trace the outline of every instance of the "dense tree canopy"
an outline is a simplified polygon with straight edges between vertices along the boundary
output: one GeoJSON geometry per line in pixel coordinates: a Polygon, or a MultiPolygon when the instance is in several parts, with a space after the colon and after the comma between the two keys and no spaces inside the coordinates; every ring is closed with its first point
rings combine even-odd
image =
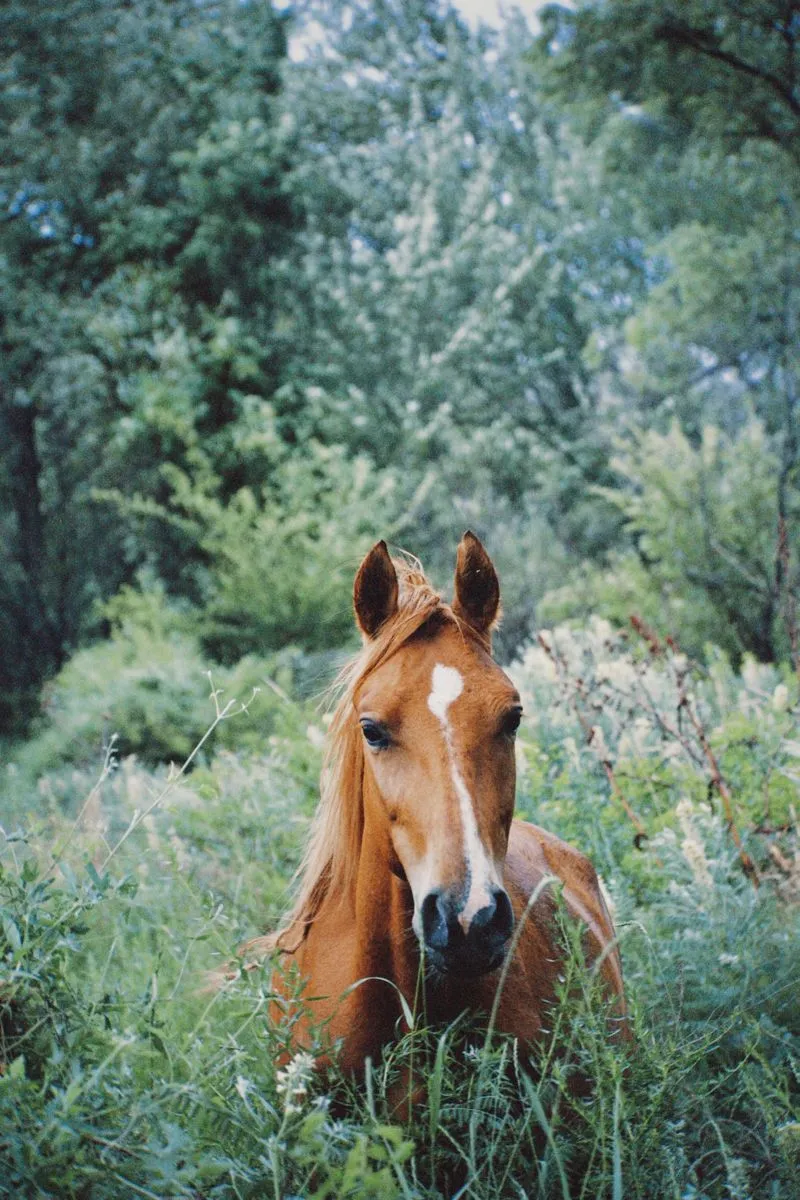
{"type": "Polygon", "coordinates": [[[2,693],[22,689],[56,667],[97,619],[91,603],[113,592],[136,565],[152,560],[167,578],[180,577],[193,553],[163,529],[159,543],[140,544],[131,525],[93,497],[96,487],[143,493],[156,500],[168,495],[162,464],[184,467],[199,455],[213,465],[219,489],[230,491],[246,479],[252,462],[258,480],[264,471],[261,447],[243,453],[244,427],[268,427],[252,410],[271,393],[279,373],[273,328],[277,314],[272,262],[293,223],[273,108],[285,46],[283,22],[267,4],[210,6],[166,0],[147,5],[74,3],[5,6],[0,16],[4,62],[0,115],[0,183],[5,209],[0,248],[0,416],[3,451],[0,479],[6,517],[1,574],[3,639],[12,649],[0,666],[2,693]]]}
{"type": "Polygon", "coordinates": [[[445,0],[310,0],[279,14],[266,2],[44,3],[3,6],[0,111],[0,528],[0,692],[8,725],[26,716],[41,684],[82,643],[105,631],[104,602],[133,580],[181,606],[210,654],[229,663],[250,651],[296,644],[313,650],[340,643],[349,633],[347,578],[360,550],[381,535],[421,552],[444,583],[453,537],[470,524],[488,539],[504,577],[506,655],[532,634],[538,614],[645,611],[701,653],[706,638],[768,658],[782,654],[796,540],[799,118],[796,72],[800,9],[792,3],[644,0],[547,6],[536,34],[517,16],[498,33],[471,30],[445,0]],[[690,504],[671,504],[669,479],[684,478],[690,504]]]}

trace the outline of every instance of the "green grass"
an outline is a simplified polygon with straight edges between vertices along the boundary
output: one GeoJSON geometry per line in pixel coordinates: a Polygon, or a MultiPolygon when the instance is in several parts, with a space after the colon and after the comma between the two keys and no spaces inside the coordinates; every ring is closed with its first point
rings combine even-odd
{"type": "MultiPolygon", "coordinates": [[[[169,784],[168,773],[126,759],[93,790],[97,773],[65,765],[32,782],[20,772],[5,775],[0,855],[0,1197],[311,1197],[630,1198],[793,1198],[800,1194],[800,910],[792,872],[775,868],[768,846],[778,844],[785,868],[797,850],[796,831],[756,836],[748,812],[763,795],[763,777],[780,772],[781,803],[791,807],[797,797],[781,712],[765,689],[747,733],[757,739],[746,762],[736,746],[737,815],[764,880],[757,892],[743,874],[722,815],[708,803],[702,767],[642,752],[619,772],[653,787],[652,838],[637,852],[590,749],[582,748],[566,716],[524,734],[520,807],[588,848],[601,866],[615,901],[634,1035],[629,1048],[613,1045],[574,930],[563,926],[571,954],[546,1037],[526,1068],[524,1048],[464,1019],[445,1029],[415,1025],[357,1079],[314,1076],[301,1056],[280,1073],[275,1062],[288,1034],[269,1020],[270,970],[252,971],[218,993],[205,990],[206,972],[230,958],[241,939],[276,921],[313,809],[319,760],[318,714],[290,701],[259,750],[251,748],[258,707],[232,721],[224,749],[169,784]],[[389,1105],[390,1085],[411,1064],[427,1090],[407,1123],[389,1105]],[[236,722],[249,723],[242,749],[236,750],[236,722]]],[[[742,705],[733,683],[718,712],[704,712],[714,735],[722,739],[742,705]]]]}

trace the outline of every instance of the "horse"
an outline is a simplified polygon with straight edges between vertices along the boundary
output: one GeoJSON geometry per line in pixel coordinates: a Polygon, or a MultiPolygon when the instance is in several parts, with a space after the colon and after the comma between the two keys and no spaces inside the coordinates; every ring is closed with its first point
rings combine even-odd
{"type": "Polygon", "coordinates": [[[559,881],[566,908],[584,927],[587,961],[594,964],[613,1003],[621,1032],[625,1023],[622,972],[614,930],[595,871],[584,854],[536,825],[515,818],[515,736],[523,714],[519,692],[491,655],[491,634],[500,614],[500,588],[495,568],[478,538],[468,530],[458,546],[453,603],[444,603],[415,561],[393,560],[382,540],[366,555],[355,578],[353,604],[364,647],[341,678],[342,691],[330,727],[318,810],[300,870],[297,898],[281,930],[248,944],[248,958],[276,955],[301,983],[299,992],[284,984],[274,1012],[290,1025],[292,1051],[310,1047],[313,1029],[323,1028],[344,1072],[357,1073],[401,1031],[422,982],[427,1020],[449,1023],[465,1011],[494,1018],[496,1030],[535,1044],[554,998],[560,966],[549,881],[559,881]]]}

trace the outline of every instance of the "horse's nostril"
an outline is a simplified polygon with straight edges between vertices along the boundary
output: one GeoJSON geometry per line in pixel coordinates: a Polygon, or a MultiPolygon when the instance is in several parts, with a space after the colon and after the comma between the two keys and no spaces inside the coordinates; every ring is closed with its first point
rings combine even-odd
{"type": "Polygon", "coordinates": [[[509,896],[505,890],[499,889],[496,899],[496,910],[495,925],[497,932],[501,934],[504,938],[508,938],[511,934],[514,926],[514,915],[509,896]]]}
{"type": "Polygon", "coordinates": [[[500,888],[495,888],[492,892],[490,904],[479,910],[475,915],[470,927],[470,935],[483,939],[491,937],[504,941],[509,937],[513,929],[514,917],[509,897],[505,890],[500,888]]]}
{"type": "Polygon", "coordinates": [[[489,903],[477,911],[466,929],[463,917],[463,899],[460,892],[434,890],[424,898],[419,911],[422,937],[425,945],[434,957],[456,973],[479,974],[495,965],[503,951],[513,928],[514,920],[511,903],[505,890],[500,887],[491,887],[489,894],[489,903]]]}
{"type": "Polygon", "coordinates": [[[449,936],[449,927],[447,908],[440,891],[435,891],[428,894],[423,901],[421,907],[421,917],[423,937],[426,945],[433,949],[441,951],[447,947],[449,936]]]}

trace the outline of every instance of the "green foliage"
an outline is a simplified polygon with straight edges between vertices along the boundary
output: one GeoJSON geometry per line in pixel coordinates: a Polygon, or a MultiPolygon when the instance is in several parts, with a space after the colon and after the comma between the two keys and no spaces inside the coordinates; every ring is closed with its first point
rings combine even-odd
{"type": "Polygon", "coordinates": [[[276,463],[267,486],[257,493],[247,488],[237,491],[226,504],[190,485],[188,480],[174,474],[174,491],[167,517],[180,519],[187,532],[195,524],[194,535],[204,558],[201,584],[206,601],[197,619],[202,638],[215,656],[231,662],[245,651],[280,647],[294,643],[316,651],[345,644],[353,629],[351,598],[352,578],[360,558],[382,528],[386,533],[393,502],[391,475],[375,473],[365,459],[349,461],[339,449],[311,443],[302,457],[289,455],[276,463]]]}
{"type": "MultiPolygon", "coordinates": [[[[485,56],[486,36],[471,37],[452,10],[421,2],[351,5],[345,20],[335,4],[311,4],[310,13],[337,48],[334,56],[311,55],[286,76],[287,134],[293,145],[314,141],[313,160],[297,156],[307,231],[297,239],[289,265],[296,291],[291,331],[295,345],[280,403],[293,428],[368,454],[379,464],[399,469],[409,499],[427,491],[408,524],[408,543],[436,573],[452,569],[442,550],[468,524],[514,538],[522,563],[537,550],[545,526],[555,556],[566,542],[578,552],[595,553],[613,534],[616,516],[602,504],[583,505],[587,482],[607,480],[607,442],[598,415],[599,395],[585,368],[582,351],[595,315],[585,265],[585,227],[568,216],[574,196],[582,190],[571,148],[550,141],[539,97],[529,94],[519,50],[525,27],[512,27],[485,56]]],[[[541,586],[531,589],[533,571],[514,563],[507,610],[518,634],[529,631],[541,586]]]]}
{"type": "MultiPolygon", "coordinates": [[[[734,439],[706,425],[700,445],[693,445],[676,423],[666,435],[650,430],[624,446],[614,463],[620,479],[618,488],[605,490],[605,499],[619,506],[637,550],[613,557],[609,568],[594,568],[578,573],[576,580],[547,596],[540,611],[544,620],[595,611],[624,626],[633,613],[658,629],[677,637],[688,652],[701,657],[707,643],[717,644],[737,660],[747,651],[768,662],[787,652],[785,604],[776,563],[780,463],[760,423],[752,421],[734,439]]],[[[796,503],[792,495],[787,516],[795,548],[796,503]]]]}
{"type": "MultiPolygon", "coordinates": [[[[523,1048],[465,1020],[432,1030],[414,1013],[409,1032],[355,1080],[313,1074],[307,1054],[276,1066],[287,1033],[267,1020],[270,965],[209,993],[202,982],[209,969],[231,959],[239,942],[282,912],[314,806],[321,726],[285,694],[269,741],[258,751],[224,751],[170,785],[129,758],[94,786],[90,770],[73,771],[70,787],[88,800],[76,825],[63,811],[63,773],[46,774],[35,786],[18,781],[25,831],[0,837],[0,1195],[116,1196],[127,1190],[167,1196],[381,1196],[433,1200],[465,1189],[479,1200],[519,1197],[682,1196],[792,1200],[799,1183],[800,1074],[796,830],[789,828],[797,802],[796,682],[749,660],[741,677],[718,655],[708,672],[691,675],[690,702],[720,762],[762,877],[758,892],[741,871],[726,819],[708,804],[708,764],[697,757],[688,714],[676,725],[676,693],[688,664],[643,642],[633,649],[597,620],[582,636],[561,628],[549,636],[558,654],[530,651],[514,671],[533,721],[521,733],[521,809],[592,851],[615,902],[634,1037],[628,1048],[609,1039],[606,1007],[586,966],[581,934],[563,915],[558,919],[566,955],[560,992],[528,1072],[523,1048]],[[637,851],[602,768],[601,754],[647,822],[650,839],[637,851]],[[393,1087],[409,1068],[425,1086],[408,1122],[400,1121],[393,1087]],[[587,744],[577,715],[579,702],[603,732],[587,744]],[[589,1079],[592,1095],[575,1097],[575,1082],[589,1079]],[[781,848],[782,870],[765,851],[769,843],[781,848]]],[[[118,598],[110,611],[120,638],[127,620],[165,636],[183,620],[154,596],[139,592],[118,598]]],[[[241,712],[226,727],[248,723],[241,712]]]]}
{"type": "MultiPolygon", "coordinates": [[[[541,644],[530,648],[512,670],[531,718],[530,739],[525,728],[520,741],[523,813],[572,841],[590,847],[599,871],[611,875],[622,867],[634,894],[654,887],[653,857],[640,849],[648,837],[679,828],[686,805],[697,807],[711,802],[734,827],[770,835],[793,826],[797,802],[796,677],[746,658],[739,676],[724,655],[715,650],[709,668],[701,668],[645,630],[644,636],[615,633],[607,621],[595,618],[581,631],[563,625],[541,635],[541,644]],[[730,798],[730,812],[725,806],[723,787],[730,798]]],[[[773,869],[758,838],[750,848],[769,873],[773,869]]]]}
{"type": "Polygon", "coordinates": [[[10,757],[20,775],[8,776],[8,791],[13,794],[47,771],[71,766],[85,767],[99,760],[112,745],[114,756],[135,755],[147,763],[183,762],[219,711],[231,702],[235,711],[247,706],[247,716],[234,723],[225,721],[213,732],[213,748],[262,747],[286,724],[286,701],[272,689],[292,686],[293,671],[301,665],[299,655],[291,650],[268,659],[248,655],[231,667],[221,667],[202,652],[190,611],[170,607],[161,590],[126,590],[110,602],[106,610],[113,625],[110,638],[77,653],[48,686],[39,727],[32,739],[13,748],[10,757]]]}
{"type": "MultiPolygon", "coordinates": [[[[565,580],[588,579],[586,603],[617,615],[634,599],[653,618],[666,609],[682,640],[696,650],[707,639],[772,658],[784,652],[775,624],[795,569],[777,558],[779,521],[792,542],[797,459],[798,185],[791,78],[797,23],[756,2],[743,15],[726,0],[675,7],[664,0],[548,7],[537,40],[519,15],[497,32],[471,31],[445,0],[339,4],[307,0],[290,16],[262,2],[120,4],[5,6],[0,184],[0,435],[0,720],[14,733],[29,724],[39,684],[104,630],[97,608],[144,567],[194,612],[203,649],[227,662],[294,642],[312,650],[347,640],[347,575],[365,544],[387,534],[420,554],[438,580],[451,574],[450,546],[466,525],[478,529],[501,560],[507,618],[500,649],[510,657],[537,626],[539,601],[565,580]],[[762,526],[749,555],[729,550],[731,506],[713,504],[665,538],[634,510],[641,494],[665,504],[652,459],[659,445],[688,466],[711,426],[737,446],[754,413],[765,431],[758,463],[777,474],[772,493],[748,478],[762,526]],[[692,448],[678,454],[674,420],[692,448]]],[[[563,596],[543,614],[573,610],[563,596]]]]}
{"type": "MultiPolygon", "coordinates": [[[[444,1030],[414,1029],[371,1074],[370,1084],[338,1082],[349,1094],[347,1118],[332,1115],[328,1098],[301,1055],[277,1073],[273,1056],[280,1037],[262,1019],[264,981],[252,977],[217,998],[198,997],[196,972],[211,944],[222,945],[237,901],[226,897],[227,921],[200,899],[199,881],[183,860],[162,857],[177,835],[151,832],[137,890],[79,868],[73,882],[43,887],[32,859],[21,883],[12,867],[3,878],[4,984],[2,1011],[6,1063],[0,1084],[2,1177],[9,1196],[53,1190],[76,1197],[90,1183],[102,1196],[121,1186],[143,1187],[161,1194],[222,1196],[232,1184],[242,1193],[437,1197],[467,1185],[479,1198],[515,1196],[520,1186],[543,1196],[603,1194],[618,1177],[630,1197],[652,1197],[669,1178],[675,1195],[692,1186],[709,1198],[729,1195],[738,1175],[753,1196],[791,1197],[798,1178],[791,1133],[797,1119],[795,954],[794,927],[743,882],[716,875],[711,892],[692,872],[677,845],[658,846],[680,887],[635,913],[647,935],[630,928],[624,942],[629,990],[634,1002],[637,1048],[631,1056],[609,1045],[602,1007],[583,964],[580,941],[565,927],[570,953],[550,1039],[539,1046],[533,1078],[526,1075],[514,1046],[461,1023],[444,1030]],[[398,1072],[410,1065],[428,1081],[428,1093],[406,1129],[391,1117],[388,1094],[398,1072]],[[578,1073],[594,1079],[592,1103],[574,1103],[570,1082],[578,1073]]],[[[243,831],[225,826],[234,811],[232,797],[218,814],[218,836],[235,849],[243,831]]],[[[177,839],[196,865],[196,849],[185,831],[177,839]]],[[[714,821],[702,827],[706,838],[720,837],[714,821]]],[[[267,821],[284,819],[279,803],[267,821]]]]}
{"type": "MultiPolygon", "coordinates": [[[[754,555],[742,553],[718,503],[688,520],[679,502],[683,537],[668,538],[673,565],[641,552],[638,562],[618,543],[605,581],[590,570],[590,585],[606,611],[618,611],[627,597],[637,595],[652,614],[664,605],[682,641],[699,651],[706,636],[734,650],[745,646],[770,659],[783,652],[773,629],[785,572],[778,553],[778,523],[793,531],[798,458],[797,313],[798,109],[791,85],[798,54],[798,20],[791,5],[781,12],[768,0],[743,6],[724,0],[675,5],[666,0],[585,1],[578,6],[548,5],[534,54],[546,95],[567,107],[571,123],[589,143],[602,189],[612,193],[641,247],[641,289],[627,293],[627,311],[609,314],[587,348],[596,367],[605,369],[636,430],[664,434],[675,418],[698,452],[710,424],[736,442],[756,412],[766,433],[754,472],[764,466],[764,483],[746,479],[763,526],[760,533],[748,522],[744,502],[738,515],[753,538],[754,555]],[[765,490],[767,469],[775,473],[771,500],[765,490]]],[[[635,439],[624,455],[640,475],[642,452],[635,439]]],[[[649,520],[633,516],[637,552],[644,546],[638,530],[649,520]]],[[[666,488],[659,486],[654,502],[662,507],[666,488]]]]}
{"type": "Polygon", "coordinates": [[[678,6],[670,0],[613,0],[609,3],[584,0],[576,7],[550,3],[543,12],[539,51],[551,56],[555,79],[573,100],[615,96],[660,110],[689,129],[702,129],[708,138],[725,137],[740,143],[759,136],[791,151],[798,123],[798,107],[792,91],[793,70],[798,54],[796,16],[792,6],[777,11],[770,0],[753,0],[744,8],[733,0],[685,0],[678,6]]]}
{"type": "MultiPolygon", "coordinates": [[[[267,3],[209,5],[186,2],[135,6],[73,0],[64,4],[6,5],[3,12],[3,75],[0,189],[5,217],[0,230],[0,493],[5,519],[0,562],[6,643],[0,673],[8,723],[42,678],[62,665],[70,649],[93,632],[93,602],[111,595],[145,561],[175,559],[177,544],[144,548],[108,508],[93,503],[92,488],[151,491],[159,460],[182,462],[193,437],[216,438],[235,418],[243,390],[267,398],[275,379],[275,345],[270,335],[275,313],[269,258],[294,220],[281,189],[281,157],[272,108],[284,46],[283,23],[267,3]],[[247,333],[237,337],[241,357],[259,345],[258,364],[220,361],[218,327],[248,315],[247,333]],[[175,353],[156,386],[153,367],[176,344],[183,348],[182,370],[175,370],[175,353]]],[[[215,465],[223,487],[244,482],[225,445],[215,465]]]]}

